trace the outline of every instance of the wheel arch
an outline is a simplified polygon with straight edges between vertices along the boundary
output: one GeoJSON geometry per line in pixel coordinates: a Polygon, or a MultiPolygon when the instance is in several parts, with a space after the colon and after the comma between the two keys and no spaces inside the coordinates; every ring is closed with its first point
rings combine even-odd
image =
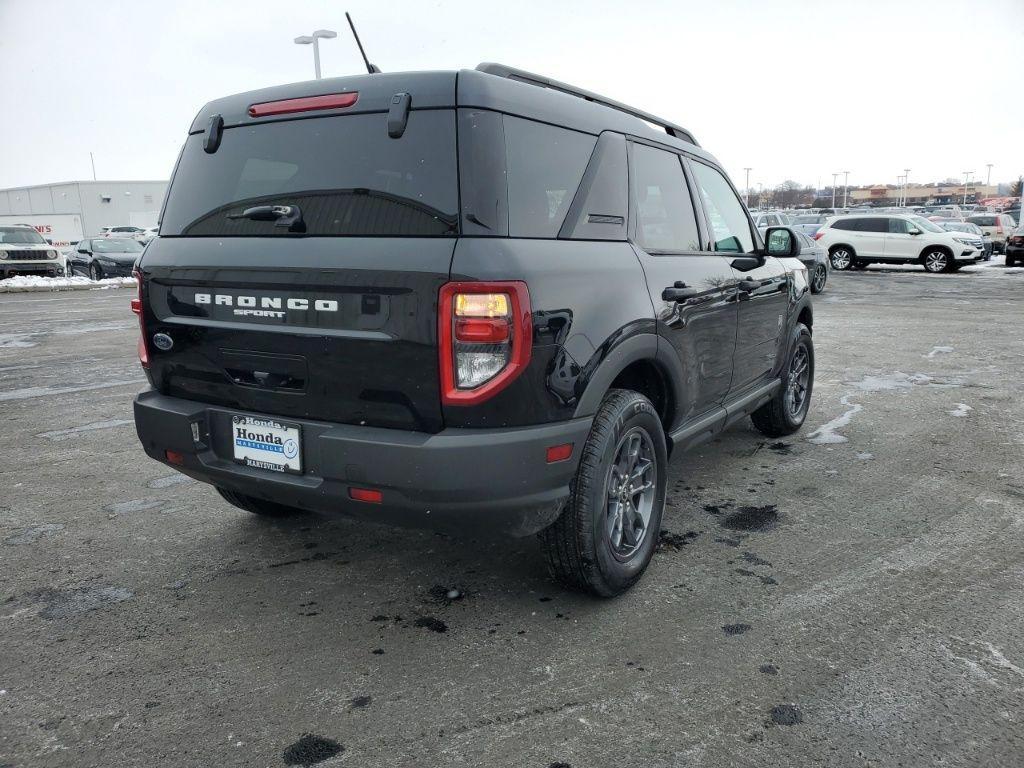
{"type": "Polygon", "coordinates": [[[920,253],[917,260],[922,263],[924,263],[925,256],[932,251],[940,251],[946,254],[951,260],[955,258],[951,248],[943,244],[932,244],[934,245],[929,245],[923,248],[920,253]]]}

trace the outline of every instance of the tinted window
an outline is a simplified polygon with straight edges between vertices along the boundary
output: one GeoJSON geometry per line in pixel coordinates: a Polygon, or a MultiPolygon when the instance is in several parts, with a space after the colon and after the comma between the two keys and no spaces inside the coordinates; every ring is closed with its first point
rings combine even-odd
{"type": "Polygon", "coordinates": [[[754,251],[754,243],[749,221],[743,206],[725,177],[716,169],[698,162],[693,162],[692,167],[711,224],[715,251],[743,253],[754,251]]]}
{"type": "Polygon", "coordinates": [[[888,220],[884,218],[865,218],[860,221],[859,230],[869,232],[888,232],[889,230],[888,220]]]}
{"type": "Polygon", "coordinates": [[[552,238],[556,237],[578,187],[596,142],[594,136],[514,117],[506,116],[504,122],[508,187],[509,235],[515,237],[552,238]]]}
{"type": "Polygon", "coordinates": [[[851,219],[841,219],[832,223],[831,227],[832,229],[848,231],[857,231],[859,228],[857,220],[851,219]]]}
{"type": "Polygon", "coordinates": [[[779,225],[779,220],[777,216],[773,215],[767,215],[761,223],[762,226],[775,226],[779,225]]]}
{"type": "Polygon", "coordinates": [[[454,110],[412,111],[405,134],[398,140],[388,137],[385,114],[334,116],[225,128],[221,145],[213,155],[203,151],[203,134],[189,135],[174,177],[162,222],[162,235],[213,235],[217,236],[288,235],[287,229],[271,222],[228,217],[258,205],[298,205],[309,235],[346,235],[439,236],[455,234],[457,227],[458,196],[454,110]]]}
{"type": "Polygon", "coordinates": [[[700,239],[693,204],[679,157],[674,154],[643,145],[634,145],[633,150],[634,181],[637,210],[637,242],[643,249],[654,252],[700,251],[700,239]]]}
{"type": "Polygon", "coordinates": [[[972,216],[967,219],[969,221],[980,226],[996,226],[996,216],[972,216]]]}
{"type": "Polygon", "coordinates": [[[125,238],[93,239],[93,246],[92,250],[96,253],[135,253],[140,252],[144,249],[138,242],[132,239],[125,238]]]}
{"type": "Polygon", "coordinates": [[[892,218],[888,220],[888,229],[889,233],[898,234],[907,234],[909,231],[909,225],[907,221],[902,219],[892,218]]]}

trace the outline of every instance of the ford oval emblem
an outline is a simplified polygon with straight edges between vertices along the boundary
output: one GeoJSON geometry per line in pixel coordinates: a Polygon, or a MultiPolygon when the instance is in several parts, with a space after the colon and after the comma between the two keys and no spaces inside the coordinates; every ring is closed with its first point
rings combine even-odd
{"type": "Polygon", "coordinates": [[[174,343],[172,338],[168,334],[160,332],[155,334],[152,338],[154,344],[160,351],[168,351],[173,347],[174,343]]]}

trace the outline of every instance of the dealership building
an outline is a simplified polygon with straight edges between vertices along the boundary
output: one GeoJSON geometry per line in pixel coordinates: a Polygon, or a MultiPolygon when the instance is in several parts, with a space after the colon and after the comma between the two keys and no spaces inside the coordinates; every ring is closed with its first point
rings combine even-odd
{"type": "Polygon", "coordinates": [[[0,224],[28,224],[34,226],[47,239],[59,246],[66,246],[86,236],[97,234],[102,227],[128,225],[143,227],[155,226],[168,186],[168,181],[73,181],[62,183],[4,189],[0,190],[0,224]]]}

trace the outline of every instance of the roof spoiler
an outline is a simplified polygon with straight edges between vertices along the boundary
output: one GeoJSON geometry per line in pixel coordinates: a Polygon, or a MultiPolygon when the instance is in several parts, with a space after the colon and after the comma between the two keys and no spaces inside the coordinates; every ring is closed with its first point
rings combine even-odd
{"type": "Polygon", "coordinates": [[[699,145],[691,133],[683,127],[651,114],[592,92],[543,76],[497,63],[485,62],[476,67],[477,71],[558,91],[620,111],[660,127],[669,135],[697,146],[699,145]]]}

